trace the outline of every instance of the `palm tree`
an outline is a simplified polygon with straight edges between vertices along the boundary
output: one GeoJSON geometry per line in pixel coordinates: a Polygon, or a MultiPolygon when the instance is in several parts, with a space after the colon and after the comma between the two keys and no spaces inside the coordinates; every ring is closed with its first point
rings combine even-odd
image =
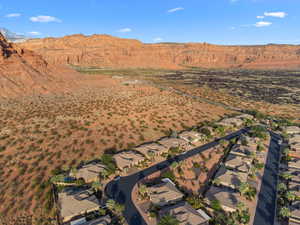
{"type": "Polygon", "coordinates": [[[285,218],[289,218],[291,214],[289,208],[285,207],[282,207],[279,212],[280,217],[285,218]]]}
{"type": "Polygon", "coordinates": [[[291,202],[295,201],[295,200],[297,197],[297,195],[293,192],[292,191],[288,191],[285,196],[288,201],[291,202]]]}
{"type": "Polygon", "coordinates": [[[116,202],[112,199],[109,199],[106,203],[107,208],[118,215],[122,215],[121,214],[124,210],[124,205],[122,205],[116,202]]]}
{"type": "Polygon", "coordinates": [[[278,186],[278,188],[277,188],[280,193],[281,191],[281,193],[286,191],[287,189],[287,185],[284,183],[279,183],[278,186]]]}
{"type": "Polygon", "coordinates": [[[106,179],[109,175],[109,173],[106,169],[102,169],[104,170],[101,170],[99,174],[102,179],[106,179]]]}
{"type": "Polygon", "coordinates": [[[243,182],[243,183],[240,184],[239,189],[240,194],[246,198],[246,199],[251,200],[256,196],[256,192],[257,192],[255,188],[253,187],[248,183],[243,182]]]}
{"type": "Polygon", "coordinates": [[[159,225],[179,225],[180,223],[177,219],[170,215],[166,215],[162,217],[158,224],[159,225]]]}
{"type": "Polygon", "coordinates": [[[143,184],[141,184],[140,186],[139,184],[138,192],[141,198],[142,199],[146,199],[148,197],[149,193],[147,186],[143,184]]]}
{"type": "Polygon", "coordinates": [[[102,187],[102,184],[98,181],[96,181],[92,183],[92,188],[97,191],[98,190],[102,187]]]}

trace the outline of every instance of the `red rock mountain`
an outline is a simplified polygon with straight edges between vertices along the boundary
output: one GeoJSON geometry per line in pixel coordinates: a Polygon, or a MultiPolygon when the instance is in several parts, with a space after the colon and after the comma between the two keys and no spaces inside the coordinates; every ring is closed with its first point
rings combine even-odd
{"type": "Polygon", "coordinates": [[[268,69],[291,69],[300,68],[300,46],[286,45],[239,46],[226,46],[214,45],[203,43],[188,43],[184,44],[176,43],[146,44],[136,40],[118,38],[106,35],[94,35],[90,36],[78,35],[73,35],[60,38],[50,38],[30,40],[24,43],[18,45],[35,51],[40,54],[48,61],[55,64],[68,64],[84,66],[110,67],[119,68],[135,67],[144,68],[167,68],[174,69],[189,66],[213,68],[245,68],[268,69]]]}
{"type": "Polygon", "coordinates": [[[30,94],[36,94],[49,93],[53,91],[63,90],[64,91],[73,84],[73,77],[69,74],[74,71],[68,71],[68,69],[50,66],[42,57],[30,50],[26,50],[15,45],[7,42],[3,35],[0,32],[0,97],[13,97],[30,94]]]}

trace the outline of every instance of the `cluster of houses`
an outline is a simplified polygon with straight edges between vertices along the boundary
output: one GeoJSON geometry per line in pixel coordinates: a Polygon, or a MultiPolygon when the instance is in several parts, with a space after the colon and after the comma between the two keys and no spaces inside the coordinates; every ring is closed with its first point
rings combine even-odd
{"type": "Polygon", "coordinates": [[[297,196],[299,197],[294,201],[293,201],[290,207],[290,214],[289,224],[294,225],[299,225],[300,223],[300,199],[299,201],[300,193],[300,127],[294,126],[290,126],[285,129],[285,133],[289,136],[288,141],[288,142],[290,149],[289,156],[290,154],[291,159],[288,163],[288,167],[286,168],[287,172],[291,174],[292,176],[291,181],[289,181],[289,185],[288,186],[290,191],[292,191],[297,196]]]}
{"type": "Polygon", "coordinates": [[[99,182],[99,175],[107,168],[100,162],[94,161],[87,164],[80,166],[76,171],[72,170],[68,176],[75,179],[73,180],[83,180],[84,185],[77,185],[73,182],[66,182],[62,181],[58,182],[55,182],[57,185],[64,186],[61,191],[57,192],[57,206],[60,212],[59,217],[60,223],[66,225],[107,225],[111,223],[111,217],[108,215],[102,215],[99,210],[101,205],[100,200],[98,195],[97,197],[96,190],[91,186],[95,182],[99,182]]]}
{"type": "Polygon", "coordinates": [[[243,198],[239,192],[239,188],[242,183],[249,183],[252,187],[257,188],[258,182],[254,179],[250,179],[250,171],[253,166],[253,155],[258,161],[262,162],[264,161],[266,152],[262,151],[258,151],[258,145],[259,139],[257,138],[242,135],[239,139],[236,145],[233,146],[228,156],[225,161],[216,172],[212,185],[205,194],[205,200],[208,204],[212,204],[212,202],[217,201],[221,206],[224,211],[229,212],[234,212],[237,208],[240,203],[246,203],[245,198],[243,198]]]}
{"type": "Polygon", "coordinates": [[[166,179],[162,179],[161,183],[151,186],[147,188],[150,201],[153,207],[159,208],[158,215],[159,219],[163,218],[165,215],[169,215],[176,219],[180,225],[190,224],[188,225],[208,225],[211,218],[201,209],[194,209],[190,204],[183,200],[185,195],[175,187],[177,186],[170,180],[167,177],[166,179]]]}
{"type": "MultiPolygon", "coordinates": [[[[103,215],[99,211],[101,207],[100,199],[95,190],[93,183],[100,181],[100,174],[105,173],[106,169],[105,165],[98,161],[94,161],[83,165],[75,170],[71,170],[67,176],[63,176],[52,182],[56,185],[60,186],[60,190],[57,193],[56,199],[57,207],[60,213],[59,218],[61,224],[70,225],[94,225],[99,224],[103,225],[112,223],[110,215],[103,215]],[[76,183],[81,180],[82,182],[76,183]]],[[[143,144],[132,149],[133,150],[122,151],[113,155],[114,163],[121,173],[127,173],[130,168],[138,166],[148,160],[156,159],[160,157],[164,159],[171,149],[176,149],[180,152],[175,153],[188,151],[206,140],[206,135],[200,132],[193,131],[184,131],[176,135],[169,137],[165,137],[155,142],[143,144]]],[[[168,181],[163,181],[160,185],[154,186],[150,188],[150,197],[151,201],[154,205],[158,205],[163,208],[160,214],[163,215],[166,213],[173,215],[184,224],[188,223],[197,225],[208,224],[209,217],[203,211],[194,209],[187,203],[182,201],[184,195],[178,191],[173,183],[168,181]]],[[[246,119],[254,118],[245,114],[234,117],[221,120],[217,125],[228,127],[239,127],[243,125],[246,119]]],[[[238,170],[247,170],[247,166],[241,165],[250,161],[242,159],[247,156],[239,156],[236,148],[237,153],[229,157],[228,163],[227,167],[234,167],[238,170]]],[[[213,134],[211,126],[206,128],[213,134]]],[[[222,178],[220,173],[220,180],[222,178]]]]}
{"type": "Polygon", "coordinates": [[[179,137],[165,137],[155,142],[143,144],[132,149],[133,150],[123,151],[118,153],[113,156],[117,167],[121,171],[128,172],[128,169],[138,165],[146,160],[150,160],[158,157],[168,153],[170,149],[178,149],[183,152],[191,149],[199,142],[203,139],[203,134],[199,133],[195,131],[184,131],[177,136],[179,137]]]}

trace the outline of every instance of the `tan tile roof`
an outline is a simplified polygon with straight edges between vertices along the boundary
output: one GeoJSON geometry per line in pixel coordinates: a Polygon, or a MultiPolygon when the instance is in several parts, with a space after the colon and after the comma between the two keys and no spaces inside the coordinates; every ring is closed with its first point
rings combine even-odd
{"type": "Polygon", "coordinates": [[[140,154],[136,152],[132,151],[124,151],[126,152],[121,152],[114,155],[113,157],[115,160],[117,167],[120,169],[128,168],[138,164],[139,163],[144,160],[144,157],[140,154]]]}
{"type": "Polygon", "coordinates": [[[298,196],[300,196],[300,182],[295,182],[291,181],[290,183],[289,181],[289,190],[293,192],[298,196]]]}
{"type": "Polygon", "coordinates": [[[101,163],[99,163],[93,162],[83,166],[76,171],[75,176],[77,179],[82,178],[88,183],[90,182],[97,181],[99,177],[99,173],[104,170],[105,170],[105,165],[104,165],[101,163]]]}
{"type": "Polygon", "coordinates": [[[246,172],[246,173],[250,170],[252,161],[250,158],[240,156],[232,154],[229,154],[226,160],[225,165],[227,167],[231,169],[238,170],[236,171],[246,172]]]}
{"type": "Polygon", "coordinates": [[[292,158],[288,163],[288,167],[294,169],[300,169],[300,159],[298,158],[292,158]]]}
{"type": "Polygon", "coordinates": [[[169,137],[166,137],[158,141],[158,143],[164,146],[169,149],[171,148],[175,148],[177,147],[186,149],[189,145],[188,142],[182,139],[169,137]]]}
{"type": "Polygon", "coordinates": [[[58,193],[58,200],[60,207],[61,211],[60,209],[61,218],[62,216],[64,222],[66,222],[70,220],[74,217],[79,215],[83,215],[84,213],[94,211],[98,209],[100,204],[99,203],[98,199],[96,197],[90,189],[83,188],[67,187],[69,188],[65,188],[62,192],[58,193]]]}
{"type": "Polygon", "coordinates": [[[153,204],[162,206],[179,201],[183,198],[184,195],[171,183],[169,182],[163,182],[161,183],[148,188],[150,197],[150,200],[153,204]]]}
{"type": "Polygon", "coordinates": [[[181,133],[180,132],[179,136],[182,140],[183,139],[188,142],[193,143],[199,141],[203,138],[203,135],[195,131],[185,131],[181,133]]]}
{"type": "Polygon", "coordinates": [[[149,143],[151,144],[146,144],[139,146],[133,149],[141,153],[145,156],[148,157],[153,153],[156,155],[159,155],[163,153],[168,152],[168,148],[165,147],[156,143],[149,143]]]}
{"type": "Polygon", "coordinates": [[[178,220],[180,225],[187,225],[185,224],[194,225],[204,225],[208,224],[208,220],[211,219],[203,212],[202,211],[202,215],[192,207],[192,206],[185,202],[181,202],[177,204],[172,206],[163,208],[159,213],[161,218],[162,217],[167,214],[171,215],[172,216],[178,220]]]}
{"type": "Polygon", "coordinates": [[[284,131],[286,132],[284,133],[291,134],[295,134],[300,133],[300,127],[294,126],[288,126],[290,127],[286,127],[284,131]]]}
{"type": "Polygon", "coordinates": [[[103,216],[99,218],[89,221],[81,225],[107,225],[111,224],[111,217],[108,215],[104,216],[103,216]]]}
{"type": "Polygon", "coordinates": [[[237,144],[233,146],[230,152],[232,154],[243,156],[250,156],[252,152],[253,153],[256,152],[256,148],[251,147],[247,146],[243,146],[239,144],[237,144]]]}
{"type": "Polygon", "coordinates": [[[247,119],[251,120],[254,119],[254,116],[253,116],[249,114],[242,114],[235,117],[236,118],[243,119],[247,119]]]}
{"type": "Polygon", "coordinates": [[[288,140],[290,144],[299,143],[300,143],[300,134],[295,134],[297,135],[294,135],[290,138],[288,140]]]}
{"type": "Polygon", "coordinates": [[[214,200],[216,200],[221,203],[222,208],[226,211],[235,211],[239,202],[243,202],[242,201],[240,194],[229,188],[223,187],[218,187],[212,186],[207,192],[204,198],[210,202],[214,200]]]}
{"type": "Polygon", "coordinates": [[[293,203],[292,204],[290,208],[291,213],[291,217],[295,219],[300,220],[300,201],[296,201],[293,203]]]}
{"type": "Polygon", "coordinates": [[[247,180],[248,175],[245,173],[239,172],[235,172],[231,170],[226,169],[225,167],[221,167],[218,171],[215,177],[215,179],[219,180],[221,185],[232,188],[237,189],[242,182],[246,182],[247,180]]]}
{"type": "Polygon", "coordinates": [[[244,121],[242,119],[238,118],[231,117],[233,118],[227,118],[223,119],[219,122],[217,123],[218,125],[227,126],[239,126],[243,125],[244,121]]]}

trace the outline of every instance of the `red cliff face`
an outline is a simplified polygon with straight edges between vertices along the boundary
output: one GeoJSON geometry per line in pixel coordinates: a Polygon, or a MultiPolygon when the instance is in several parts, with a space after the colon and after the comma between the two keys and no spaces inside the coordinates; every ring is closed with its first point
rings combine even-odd
{"type": "Polygon", "coordinates": [[[162,68],[175,69],[190,66],[212,68],[247,68],[270,69],[289,69],[300,68],[300,46],[280,45],[250,46],[222,46],[203,43],[171,44],[144,44],[136,40],[124,39],[113,37],[106,35],[95,35],[89,36],[75,35],[59,38],[48,38],[31,40],[18,45],[38,52],[48,61],[55,64],[69,64],[83,66],[112,67],[117,68],[128,68],[132,67],[147,68],[162,68]]]}
{"type": "MultiPolygon", "coordinates": [[[[32,51],[21,48],[7,42],[3,35],[0,32],[0,97],[15,97],[30,94],[38,94],[47,93],[58,90],[59,88],[63,88],[67,87],[65,80],[65,73],[61,74],[62,70],[58,70],[48,64],[43,58],[32,51]]],[[[69,83],[73,83],[71,78],[70,81],[69,83]]]]}

